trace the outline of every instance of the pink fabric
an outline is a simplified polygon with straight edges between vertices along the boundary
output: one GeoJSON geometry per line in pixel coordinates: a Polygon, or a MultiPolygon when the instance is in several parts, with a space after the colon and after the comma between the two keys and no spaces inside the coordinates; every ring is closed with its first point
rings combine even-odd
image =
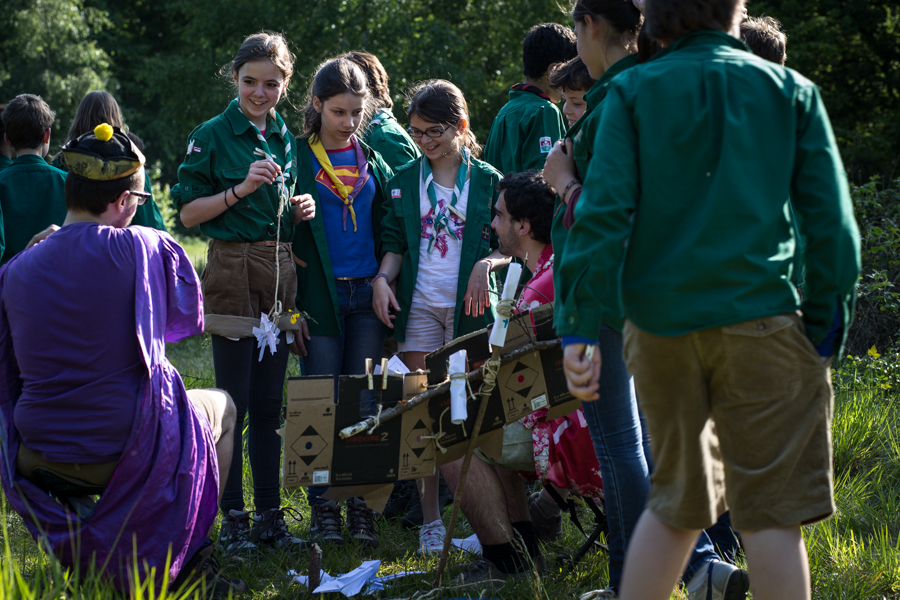
{"type": "MultiPolygon", "coordinates": [[[[582,409],[578,409],[567,416],[547,421],[547,409],[541,409],[521,419],[520,423],[532,431],[534,454],[535,472],[520,472],[528,480],[537,480],[543,484],[549,482],[559,488],[573,490],[586,497],[597,497],[602,495],[602,479],[592,440],[582,409]]],[[[517,311],[528,310],[554,301],[553,274],[553,247],[548,243],[538,259],[532,277],[526,285],[517,303],[517,311]]]]}

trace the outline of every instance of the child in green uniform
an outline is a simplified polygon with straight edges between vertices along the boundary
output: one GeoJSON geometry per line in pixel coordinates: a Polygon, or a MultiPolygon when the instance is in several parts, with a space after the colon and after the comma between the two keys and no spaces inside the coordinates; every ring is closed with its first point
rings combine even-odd
{"type": "Polygon", "coordinates": [[[554,64],[568,61],[576,56],[575,37],[571,30],[558,24],[547,23],[533,27],[523,40],[523,65],[524,81],[513,86],[509,94],[509,100],[494,120],[485,146],[484,159],[504,174],[542,169],[546,158],[553,144],[564,136],[566,121],[555,104],[560,101],[559,93],[549,85],[549,71],[554,64]]]}
{"type": "MultiPolygon", "coordinates": [[[[490,294],[494,286],[493,272],[509,263],[509,259],[499,254],[497,237],[490,226],[500,175],[494,168],[474,157],[481,150],[470,128],[467,106],[461,90],[443,79],[421,83],[414,91],[408,107],[410,126],[408,132],[423,152],[422,157],[400,168],[388,185],[391,197],[387,199],[382,238],[384,254],[380,270],[373,281],[375,312],[384,324],[392,329],[405,363],[411,370],[425,369],[424,357],[457,337],[482,328],[493,322],[493,301],[490,294]],[[396,280],[396,295],[389,285],[396,280]]],[[[426,479],[422,504],[425,524],[420,531],[420,552],[433,553],[442,550],[444,529],[438,510],[438,480],[437,476],[426,479]]]]}
{"type": "Polygon", "coordinates": [[[579,120],[586,110],[585,94],[591,89],[596,80],[592,76],[580,56],[576,56],[568,62],[556,65],[551,72],[549,80],[549,86],[560,93],[564,103],[562,111],[567,120],[569,129],[579,120]]]}
{"type": "MultiPolygon", "coordinates": [[[[67,136],[66,143],[92,130],[97,126],[103,123],[126,130],[120,108],[114,97],[106,91],[92,91],[85,95],[80,103],[67,136]]],[[[167,231],[159,210],[152,198],[152,189],[150,178],[145,175],[145,192],[150,193],[151,197],[143,205],[139,206],[132,221],[132,225],[141,225],[167,231]]],[[[61,150],[54,158],[52,164],[63,170],[68,172],[63,154],[61,150]]],[[[144,144],[137,144],[142,151],[144,144]]]]}
{"type": "MultiPolygon", "coordinates": [[[[16,153],[14,149],[6,140],[5,133],[5,129],[2,124],[2,119],[0,119],[0,171],[2,171],[8,167],[11,166],[16,157],[16,153]]],[[[0,104],[0,115],[5,109],[7,104],[0,104]]]]}
{"type": "Polygon", "coordinates": [[[392,111],[393,103],[388,85],[388,76],[382,64],[376,56],[363,52],[351,52],[342,56],[359,65],[367,75],[369,89],[373,100],[377,107],[363,134],[363,141],[379,154],[392,170],[396,171],[399,167],[419,157],[420,153],[416,145],[397,121],[392,111]]]}
{"type": "Polygon", "coordinates": [[[252,517],[243,509],[242,436],[235,436],[234,456],[220,504],[224,516],[219,540],[227,553],[267,544],[289,549],[305,543],[288,532],[280,505],[280,472],[281,440],[278,434],[290,343],[300,324],[288,313],[295,308],[296,278],[289,244],[296,224],[315,215],[312,197],[292,196],[296,178],[292,157],[293,137],[274,108],[286,91],[293,69],[293,59],[282,36],[262,33],[247,37],[230,66],[238,95],[223,113],[196,128],[188,138],[187,153],[179,171],[179,184],[172,189],[172,198],[186,227],[196,226],[210,239],[207,265],[201,277],[204,298],[205,330],[211,333],[216,385],[231,394],[237,409],[237,430],[243,430],[244,417],[249,415],[249,457],[253,478],[256,514],[252,517]],[[282,332],[275,337],[274,326],[282,332]]]}
{"type": "MultiPolygon", "coordinates": [[[[344,57],[337,57],[320,65],[313,80],[305,113],[304,135],[296,139],[297,191],[314,197],[320,218],[299,225],[294,235],[293,252],[305,265],[298,268],[297,305],[310,315],[308,339],[298,338],[297,353],[305,356],[303,365],[304,375],[349,375],[365,373],[365,359],[381,359],[386,329],[372,310],[372,281],[379,268],[386,183],[393,173],[379,154],[358,139],[355,133],[364,120],[371,101],[366,75],[358,65],[344,57]]],[[[310,532],[318,543],[343,544],[340,508],[336,502],[320,498],[327,486],[306,488],[312,511],[310,532]]],[[[347,504],[347,525],[354,540],[374,547],[378,545],[372,512],[361,499],[350,499],[347,504]]],[[[361,418],[376,414],[376,399],[373,391],[360,399],[361,418]]],[[[334,390],[337,398],[338,383],[336,378],[334,390]]]]}
{"type": "Polygon", "coordinates": [[[34,235],[44,230],[51,225],[62,225],[66,217],[65,188],[66,173],[47,164],[45,158],[48,152],[52,125],[56,115],[38,95],[22,94],[13,99],[3,111],[2,118],[6,139],[16,152],[17,158],[12,164],[0,173],[0,265],[6,264],[15,254],[24,250],[34,235]]]}
{"type": "Polygon", "coordinates": [[[753,597],[760,600],[811,598],[808,564],[800,526],[826,518],[834,511],[830,427],[833,400],[827,359],[837,353],[852,319],[854,291],[859,272],[859,240],[846,179],[830,124],[816,86],[796,73],[750,54],[739,40],[740,0],[645,0],[646,27],[666,48],[665,54],[620,76],[610,85],[584,190],[569,237],[560,279],[565,292],[559,328],[564,337],[566,370],[572,392],[583,399],[596,398],[600,353],[588,357],[583,340],[594,334],[598,313],[625,310],[625,356],[647,416],[656,465],[649,499],[628,551],[620,598],[648,600],[667,598],[699,530],[710,525],[727,506],[742,539],[753,581],[753,597]],[[795,242],[788,201],[801,216],[801,231],[806,237],[807,297],[802,303],[790,281],[795,242]],[[609,298],[599,290],[617,289],[622,307],[600,307],[609,298]]]}

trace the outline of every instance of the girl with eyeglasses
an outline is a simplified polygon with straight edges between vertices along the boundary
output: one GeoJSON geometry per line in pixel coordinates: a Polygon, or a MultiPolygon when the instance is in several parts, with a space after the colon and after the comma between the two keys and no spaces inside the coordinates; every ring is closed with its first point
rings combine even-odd
{"type": "MultiPolygon", "coordinates": [[[[494,320],[494,271],[507,265],[510,260],[499,253],[497,237],[490,227],[500,174],[491,166],[477,159],[481,148],[470,128],[467,105],[461,91],[449,81],[431,80],[416,86],[408,103],[409,134],[417,143],[424,156],[401,167],[389,184],[383,238],[384,255],[379,272],[373,280],[375,312],[384,324],[392,329],[405,363],[411,370],[425,369],[425,356],[458,337],[485,327],[494,320]],[[396,282],[396,293],[390,286],[396,282]]],[[[438,480],[437,476],[425,480],[422,504],[425,524],[420,531],[420,553],[441,552],[445,532],[438,510],[438,480]]]]}

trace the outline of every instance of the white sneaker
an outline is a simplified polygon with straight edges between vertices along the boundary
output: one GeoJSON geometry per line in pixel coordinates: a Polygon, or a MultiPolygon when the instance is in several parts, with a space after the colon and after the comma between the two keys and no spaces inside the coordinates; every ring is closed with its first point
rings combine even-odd
{"type": "Polygon", "coordinates": [[[747,572],[723,561],[714,560],[707,563],[707,569],[701,568],[687,584],[687,600],[745,600],[749,585],[749,578],[747,572]]]}
{"type": "Polygon", "coordinates": [[[440,554],[443,550],[446,534],[445,526],[441,520],[437,520],[421,526],[419,533],[419,548],[416,554],[440,554]]]}
{"type": "Polygon", "coordinates": [[[593,590],[585,593],[579,596],[579,600],[618,600],[618,596],[614,590],[610,588],[599,590],[593,590]]]}

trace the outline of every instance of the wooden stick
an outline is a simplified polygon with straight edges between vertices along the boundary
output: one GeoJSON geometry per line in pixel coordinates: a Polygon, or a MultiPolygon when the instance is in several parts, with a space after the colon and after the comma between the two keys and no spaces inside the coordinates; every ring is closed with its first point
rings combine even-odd
{"type": "MultiPolygon", "coordinates": [[[[496,383],[492,385],[483,385],[480,394],[479,406],[472,432],[468,440],[452,507],[450,521],[447,527],[444,544],[435,579],[433,583],[433,588],[438,588],[447,562],[458,515],[462,501],[466,478],[477,443],[489,400],[496,383]]],[[[490,360],[499,361],[499,351],[495,348],[490,360]]]]}
{"type": "MultiPolygon", "coordinates": [[[[450,384],[448,380],[434,388],[428,390],[411,398],[406,402],[383,411],[380,418],[370,417],[354,425],[346,427],[339,432],[341,439],[346,439],[391,420],[412,409],[416,406],[435,397],[448,393],[450,384]]],[[[560,346],[560,339],[531,343],[500,357],[500,366],[510,363],[531,352],[554,348],[560,346]]],[[[480,368],[468,373],[467,379],[470,384],[475,383],[484,377],[480,368]]]]}

